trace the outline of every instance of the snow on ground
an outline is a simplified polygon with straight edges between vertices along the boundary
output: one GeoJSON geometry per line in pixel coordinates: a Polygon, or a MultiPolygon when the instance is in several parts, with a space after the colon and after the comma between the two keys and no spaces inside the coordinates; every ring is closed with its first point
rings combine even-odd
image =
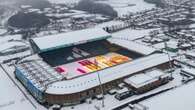
{"type": "Polygon", "coordinates": [[[0,51],[3,51],[7,49],[11,48],[15,46],[25,46],[23,47],[27,46],[23,43],[21,42],[7,42],[0,45],[0,51]]]}
{"type": "Polygon", "coordinates": [[[73,3],[77,3],[81,0],[48,0],[49,2],[57,4],[65,4],[63,3],[68,4],[66,3],[70,4],[73,3]]]}
{"type": "Polygon", "coordinates": [[[35,109],[30,103],[24,96],[22,93],[14,84],[8,77],[2,69],[0,67],[0,86],[1,90],[0,99],[0,110],[22,110],[20,109],[27,110],[35,110],[35,109]]]}
{"type": "Polygon", "coordinates": [[[190,27],[191,28],[195,28],[195,24],[191,24],[190,27]]]}
{"type": "Polygon", "coordinates": [[[124,23],[123,21],[117,21],[113,20],[113,21],[104,22],[96,25],[95,27],[101,28],[105,27],[109,27],[115,25],[125,24],[124,23]]]}
{"type": "Polygon", "coordinates": [[[119,16],[121,16],[125,14],[137,12],[142,11],[148,9],[154,8],[155,6],[154,4],[150,4],[143,1],[145,0],[107,0],[109,1],[104,1],[104,3],[106,3],[112,6],[117,11],[119,16]]]}
{"type": "MultiPolygon", "coordinates": [[[[137,12],[142,11],[148,9],[154,8],[155,6],[154,4],[150,4],[143,1],[145,0],[108,0],[104,1],[99,1],[99,2],[108,4],[112,6],[118,13],[119,16],[121,16],[125,14],[137,12]]],[[[69,4],[72,3],[77,3],[81,0],[48,0],[52,3],[60,4],[69,3],[69,4]]]]}
{"type": "MultiPolygon", "coordinates": [[[[1,72],[2,69],[0,68],[0,83],[2,77],[3,79],[2,83],[1,83],[0,84],[0,88],[1,86],[1,84],[5,86],[3,87],[6,88],[13,88],[13,90],[11,90],[5,89],[5,90],[4,94],[7,90],[7,93],[5,93],[11,95],[9,96],[5,95],[4,97],[6,98],[7,97],[9,98],[9,97],[13,97],[16,101],[21,99],[21,100],[26,103],[22,103],[21,101],[21,105],[19,102],[17,106],[16,104],[12,106],[12,108],[13,108],[15,109],[11,109],[11,107],[10,108],[6,109],[1,109],[1,106],[0,109],[1,110],[21,110],[22,107],[22,110],[47,110],[44,106],[40,105],[24,87],[15,77],[14,72],[15,69],[14,66],[9,66],[5,64],[2,64],[2,68],[6,69],[5,70],[9,75],[15,83],[16,84],[9,85],[9,82],[12,83],[10,79],[8,77],[7,79],[5,73],[6,72],[1,72]],[[2,76],[4,76],[6,77],[5,78],[1,76],[2,73],[2,76]]],[[[2,93],[1,95],[0,93],[0,99],[1,97],[2,93]]],[[[10,98],[11,99],[13,98],[10,98]]]]}
{"type": "Polygon", "coordinates": [[[5,42],[8,42],[10,40],[21,40],[22,38],[23,37],[19,34],[17,35],[8,35],[1,37],[0,38],[0,42],[1,44],[5,42]]]}
{"type": "Polygon", "coordinates": [[[4,62],[3,61],[15,58],[23,57],[31,54],[31,53],[30,49],[29,51],[27,51],[19,53],[8,55],[4,56],[0,56],[0,63],[4,62]]]}
{"type": "Polygon", "coordinates": [[[189,84],[176,89],[160,95],[145,101],[141,102],[141,104],[145,105],[150,108],[148,109],[150,110],[194,110],[195,106],[194,101],[195,103],[195,98],[193,97],[195,92],[195,82],[193,82],[189,84]]]}
{"type": "Polygon", "coordinates": [[[115,38],[121,38],[131,40],[133,40],[144,37],[145,36],[150,34],[148,33],[154,29],[139,30],[127,29],[126,29],[118,32],[116,32],[111,35],[115,38]]]}
{"type": "Polygon", "coordinates": [[[7,32],[7,30],[5,29],[0,29],[0,35],[1,35],[7,32]]]}
{"type": "MultiPolygon", "coordinates": [[[[174,72],[173,76],[175,79],[167,84],[160,87],[144,94],[140,95],[135,95],[129,98],[125,99],[121,101],[119,101],[113,97],[115,96],[113,95],[108,95],[110,94],[105,95],[105,101],[104,99],[105,107],[102,108],[101,104],[102,104],[102,101],[100,100],[96,100],[98,99],[91,100],[92,102],[91,104],[85,103],[74,106],[74,110],[81,110],[80,108],[82,108],[82,110],[97,110],[95,107],[98,107],[102,109],[99,110],[110,110],[117,106],[122,105],[133,100],[155,93],[165,89],[177,86],[180,86],[181,84],[181,80],[182,78],[179,73],[181,71],[178,69],[174,72]]],[[[69,107],[65,107],[61,110],[72,110],[71,106],[69,107]]],[[[167,110],[169,109],[165,109],[163,110],[167,110]]],[[[156,110],[158,110],[157,108],[156,110]]]]}
{"type": "Polygon", "coordinates": [[[163,42],[164,43],[160,43],[152,45],[152,47],[156,48],[157,49],[164,49],[165,47],[165,43],[163,42]]]}
{"type": "MultiPolygon", "coordinates": [[[[18,11],[17,9],[13,7],[13,9],[11,9],[7,8],[6,12],[0,15],[0,19],[1,17],[0,21],[0,25],[5,26],[6,26],[6,24],[9,18],[13,15],[18,11]]],[[[10,3],[12,2],[8,2],[8,4],[10,3]]],[[[2,0],[1,1],[2,3],[2,0]]],[[[10,1],[11,0],[9,0],[9,1],[10,1]]],[[[0,2],[0,4],[1,4],[1,3],[0,2]]],[[[6,5],[6,4],[5,3],[5,5],[6,5]]]]}

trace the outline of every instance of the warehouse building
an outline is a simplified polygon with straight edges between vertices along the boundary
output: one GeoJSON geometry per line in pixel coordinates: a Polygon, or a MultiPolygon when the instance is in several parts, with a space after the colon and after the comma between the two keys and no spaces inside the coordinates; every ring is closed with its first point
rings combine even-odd
{"type": "Polygon", "coordinates": [[[137,74],[125,79],[124,82],[129,85],[130,88],[136,91],[137,95],[138,94],[144,93],[160,86],[161,85],[165,84],[169,82],[170,76],[169,74],[165,74],[165,73],[159,70],[158,71],[157,69],[148,71],[138,74],[137,74]]]}

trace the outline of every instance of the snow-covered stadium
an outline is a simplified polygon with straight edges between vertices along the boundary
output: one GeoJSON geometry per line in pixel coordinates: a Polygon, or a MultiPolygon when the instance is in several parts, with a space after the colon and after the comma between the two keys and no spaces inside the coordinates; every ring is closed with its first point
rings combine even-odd
{"type": "MultiPolygon", "coordinates": [[[[138,44],[134,42],[121,39],[114,39],[110,34],[99,28],[95,28],[93,29],[88,29],[54,35],[47,36],[35,38],[31,39],[30,42],[32,46],[32,49],[37,59],[35,60],[24,60],[15,65],[15,75],[22,83],[26,88],[38,101],[42,103],[57,104],[63,104],[67,105],[76,104],[81,102],[88,98],[102,93],[101,86],[105,94],[110,90],[118,86],[122,82],[126,79],[134,75],[150,70],[154,68],[161,71],[165,69],[169,68],[170,60],[166,54],[158,52],[153,48],[138,44]]],[[[162,83],[167,82],[163,78],[158,80],[158,86],[162,83]]]]}

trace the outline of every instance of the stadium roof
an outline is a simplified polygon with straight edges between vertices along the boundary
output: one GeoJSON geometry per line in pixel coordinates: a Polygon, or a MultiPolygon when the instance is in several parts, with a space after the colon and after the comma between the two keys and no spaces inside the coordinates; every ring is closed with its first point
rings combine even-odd
{"type": "Polygon", "coordinates": [[[106,39],[111,37],[111,35],[102,29],[100,28],[94,28],[92,29],[87,29],[76,31],[65,33],[58,34],[54,35],[45,36],[45,37],[34,38],[32,39],[33,43],[37,46],[39,52],[43,52],[51,50],[60,48],[67,47],[75,45],[82,44],[88,42],[92,42],[94,41],[106,39]]]}
{"type": "Polygon", "coordinates": [[[119,39],[112,38],[108,40],[110,41],[110,42],[114,44],[119,45],[129,50],[139,53],[143,55],[148,55],[156,51],[156,49],[148,46],[137,43],[129,40],[119,39]]]}
{"type": "Polygon", "coordinates": [[[64,77],[65,76],[61,75],[55,71],[52,67],[51,68],[48,64],[41,60],[35,60],[33,61],[27,62],[20,64],[16,65],[16,69],[21,71],[21,72],[29,81],[30,82],[38,89],[41,91],[44,91],[47,86],[48,85],[53,82],[58,81],[63,79],[64,77]]]}
{"type": "Polygon", "coordinates": [[[126,63],[112,67],[102,70],[98,72],[91,73],[77,78],[75,78],[68,80],[56,82],[48,86],[46,93],[51,94],[68,94],[80,92],[97,86],[99,85],[98,75],[99,73],[102,84],[124,77],[137,72],[140,72],[147,69],[157,66],[164,63],[168,62],[169,60],[168,56],[165,54],[153,54],[136,60],[126,63]]]}

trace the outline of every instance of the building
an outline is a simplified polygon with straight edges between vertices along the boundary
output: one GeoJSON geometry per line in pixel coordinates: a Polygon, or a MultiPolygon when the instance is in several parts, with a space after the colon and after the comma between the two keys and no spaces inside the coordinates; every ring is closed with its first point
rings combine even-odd
{"type": "Polygon", "coordinates": [[[194,68],[190,68],[184,67],[185,68],[181,69],[181,73],[179,74],[181,74],[188,77],[188,76],[192,76],[194,79],[195,75],[195,69],[194,68]]]}
{"type": "Polygon", "coordinates": [[[171,42],[168,42],[166,48],[165,47],[166,50],[174,53],[178,52],[179,48],[177,45],[177,43],[173,41],[169,41],[171,42]]]}
{"type": "Polygon", "coordinates": [[[187,58],[191,59],[195,59],[195,52],[193,51],[188,51],[190,52],[186,52],[185,55],[187,58]]]}
{"type": "MultiPolygon", "coordinates": [[[[22,82],[23,78],[28,81],[42,82],[41,88],[36,87],[36,83],[32,83],[36,91],[40,91],[41,100],[32,92],[33,96],[40,102],[45,102],[51,104],[61,104],[66,105],[77,104],[84,101],[88,98],[93,97],[97,95],[102,93],[100,86],[99,78],[100,78],[102,86],[104,93],[112,89],[117,87],[124,79],[133,75],[138,74],[150,69],[155,68],[163,70],[169,68],[169,59],[166,54],[160,53],[153,54],[152,55],[153,51],[149,51],[146,55],[133,51],[129,48],[125,48],[118,44],[114,44],[107,39],[111,39],[111,35],[102,29],[88,29],[61,34],[54,35],[31,39],[30,41],[33,50],[42,60],[39,64],[43,63],[44,65],[39,65],[32,69],[31,64],[35,62],[34,60],[28,62],[30,66],[21,66],[26,64],[25,60],[16,65],[16,77],[22,82]],[[36,77],[28,78],[28,75],[32,76],[33,73],[38,73],[34,75],[43,75],[43,80],[36,77]],[[48,74],[50,68],[54,72],[48,74]],[[50,76],[44,77],[45,73],[50,76]],[[54,80],[53,77],[59,77],[54,80]],[[50,81],[45,84],[45,82],[50,81]]],[[[28,86],[23,83],[26,88],[31,91],[28,86]]]]}
{"type": "Polygon", "coordinates": [[[149,70],[151,71],[147,71],[143,73],[137,74],[125,79],[124,82],[129,85],[130,88],[134,90],[138,94],[144,93],[160,86],[161,85],[168,83],[170,79],[170,75],[169,74],[165,74],[165,73],[159,70],[149,70]]]}
{"type": "Polygon", "coordinates": [[[18,64],[16,67],[15,71],[16,79],[17,77],[26,88],[39,102],[43,102],[45,101],[44,96],[44,92],[49,84],[53,83],[54,82],[62,80],[64,78],[63,75],[58,74],[57,72],[46,63],[40,60],[28,62],[23,62],[22,64],[18,64]]]}

